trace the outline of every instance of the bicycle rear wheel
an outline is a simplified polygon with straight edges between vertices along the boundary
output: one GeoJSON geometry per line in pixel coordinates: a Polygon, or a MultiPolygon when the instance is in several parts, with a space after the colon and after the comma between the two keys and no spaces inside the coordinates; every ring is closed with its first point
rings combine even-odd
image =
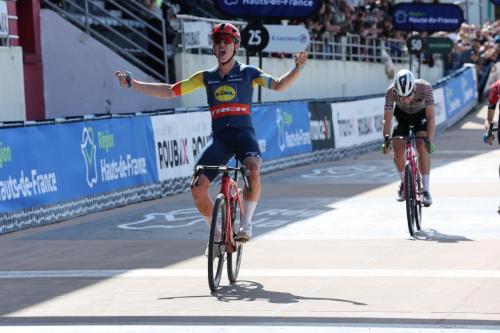
{"type": "Polygon", "coordinates": [[[408,229],[411,236],[413,237],[415,228],[414,224],[415,222],[415,199],[414,195],[415,193],[413,189],[414,184],[413,183],[411,171],[410,164],[405,164],[405,179],[404,186],[406,202],[406,207],[407,219],[408,229]]]}
{"type": "MultiPolygon", "coordinates": [[[[236,247],[236,251],[232,253],[227,253],[227,268],[228,278],[231,283],[235,282],[239,273],[243,251],[243,245],[238,242],[236,247]]],[[[232,216],[231,221],[232,225],[233,237],[236,238],[241,222],[241,216],[240,201],[235,200],[233,204],[232,210],[232,216]]]]}
{"type": "Polygon", "coordinates": [[[219,194],[216,199],[214,206],[209,238],[208,251],[208,275],[209,289],[213,292],[218,288],[221,278],[224,265],[225,247],[224,241],[225,237],[226,211],[226,201],[223,194],[219,194]]]}
{"type": "Polygon", "coordinates": [[[422,181],[421,177],[420,172],[417,172],[416,183],[416,190],[415,211],[415,222],[417,230],[421,230],[422,220],[422,200],[423,190],[422,181]]]}

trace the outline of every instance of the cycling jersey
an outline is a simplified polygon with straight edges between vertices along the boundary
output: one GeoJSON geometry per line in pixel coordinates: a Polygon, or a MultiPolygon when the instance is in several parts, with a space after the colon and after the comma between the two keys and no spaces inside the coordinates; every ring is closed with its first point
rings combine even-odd
{"type": "Polygon", "coordinates": [[[405,97],[399,96],[396,90],[394,83],[389,86],[386,92],[385,99],[385,104],[384,109],[387,111],[393,112],[395,105],[403,112],[410,114],[414,114],[427,107],[434,105],[433,93],[433,89],[431,84],[426,81],[418,78],[415,82],[415,87],[413,92],[414,96],[412,100],[408,103],[405,103],[405,97]]]}
{"type": "Polygon", "coordinates": [[[221,77],[216,67],[209,70],[201,71],[197,72],[187,79],[174,84],[172,88],[173,92],[178,96],[190,93],[201,87],[205,87],[207,95],[207,99],[212,119],[212,130],[215,132],[227,127],[253,127],[251,116],[251,109],[253,89],[258,85],[271,89],[273,78],[256,67],[242,64],[236,61],[234,66],[226,76],[221,77]]]}
{"type": "Polygon", "coordinates": [[[493,109],[493,111],[496,107],[496,105],[500,97],[500,80],[498,80],[491,85],[490,90],[488,96],[488,109],[493,109]]]}

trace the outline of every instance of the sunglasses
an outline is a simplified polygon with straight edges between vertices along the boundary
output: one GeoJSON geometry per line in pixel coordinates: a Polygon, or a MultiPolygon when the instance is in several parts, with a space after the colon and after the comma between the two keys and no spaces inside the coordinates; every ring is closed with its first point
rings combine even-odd
{"type": "Polygon", "coordinates": [[[219,44],[222,40],[225,44],[229,44],[233,43],[236,44],[237,42],[237,40],[230,35],[228,34],[220,34],[220,33],[212,36],[212,39],[215,44],[219,44]]]}

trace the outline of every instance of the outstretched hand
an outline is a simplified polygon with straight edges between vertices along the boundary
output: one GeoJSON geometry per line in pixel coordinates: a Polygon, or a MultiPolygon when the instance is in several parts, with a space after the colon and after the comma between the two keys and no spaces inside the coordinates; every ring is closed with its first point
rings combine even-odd
{"type": "Polygon", "coordinates": [[[294,55],[295,64],[296,68],[301,69],[305,66],[307,59],[307,51],[303,50],[294,55]]]}
{"type": "Polygon", "coordinates": [[[125,72],[117,71],[116,70],[115,75],[118,79],[121,87],[131,88],[130,87],[131,83],[131,79],[130,72],[125,72]]]}

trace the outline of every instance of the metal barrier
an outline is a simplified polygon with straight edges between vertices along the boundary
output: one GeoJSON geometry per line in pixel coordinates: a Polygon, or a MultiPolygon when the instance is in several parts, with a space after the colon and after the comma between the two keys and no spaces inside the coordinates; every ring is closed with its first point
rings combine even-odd
{"type": "Polygon", "coordinates": [[[165,27],[165,21],[161,14],[151,11],[140,2],[136,1],[106,0],[106,2],[97,0],[43,0],[43,4],[56,12],[61,16],[104,44],[144,71],[160,80],[168,82],[169,78],[165,27]],[[111,6],[115,9],[107,9],[106,5],[111,6]]]}
{"type": "MultiPolygon", "coordinates": [[[[355,61],[382,62],[382,50],[385,49],[395,63],[407,63],[409,60],[409,55],[407,51],[405,40],[393,39],[365,38],[361,36],[353,34],[347,34],[342,36],[335,36],[331,38],[325,38],[321,40],[311,40],[308,51],[311,58],[315,59],[355,61]]],[[[184,23],[191,22],[206,22],[213,24],[222,22],[231,23],[241,29],[245,27],[248,22],[240,21],[232,21],[209,18],[205,18],[189,15],[177,15],[178,25],[178,32],[181,37],[177,46],[180,49],[184,52],[191,52],[207,54],[212,52],[210,47],[202,47],[194,49],[187,49],[183,42],[184,40],[184,23]]],[[[241,47],[238,54],[242,56],[246,55],[244,48],[241,47]]],[[[263,53],[263,56],[272,56],[268,53],[263,53]]]]}

